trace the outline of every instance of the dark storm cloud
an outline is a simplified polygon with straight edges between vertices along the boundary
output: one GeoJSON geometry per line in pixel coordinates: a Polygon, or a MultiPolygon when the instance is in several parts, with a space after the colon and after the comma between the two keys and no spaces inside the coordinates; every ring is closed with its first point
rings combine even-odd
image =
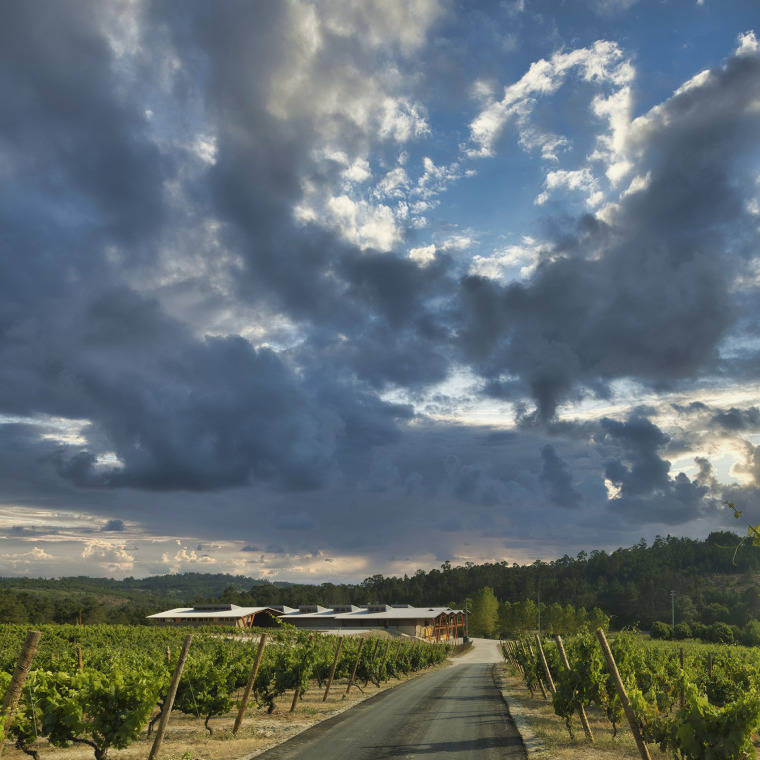
{"type": "MultiPolygon", "coordinates": [[[[54,238],[56,224],[87,229],[90,236],[111,238],[137,245],[147,229],[155,229],[162,219],[161,184],[172,172],[167,158],[146,138],[147,122],[144,111],[130,101],[129,85],[125,81],[118,92],[113,77],[116,60],[102,27],[109,10],[100,5],[74,0],[58,3],[32,0],[4,7],[0,43],[0,55],[5,63],[0,69],[0,90],[3,94],[3,114],[0,123],[4,152],[20,181],[4,196],[4,208],[13,212],[37,213],[38,222],[44,215],[45,223],[30,226],[54,238]],[[50,207],[56,207],[51,219],[50,207]]],[[[14,229],[5,239],[6,243],[24,245],[24,234],[14,229]]],[[[33,248],[26,251],[32,262],[43,253],[33,248]]]]}
{"type": "Polygon", "coordinates": [[[104,532],[121,532],[125,530],[125,525],[123,520],[117,519],[112,519],[107,521],[104,525],[101,530],[104,532]]]}
{"type": "Polygon", "coordinates": [[[278,517],[275,522],[275,526],[278,530],[295,531],[310,531],[314,529],[315,525],[314,519],[306,513],[301,511],[295,513],[283,514],[278,517]]]}
{"type": "MultiPolygon", "coordinates": [[[[396,255],[369,251],[364,254],[315,225],[294,225],[292,208],[301,196],[302,180],[318,171],[311,150],[316,142],[315,123],[301,115],[284,120],[273,115],[269,103],[279,93],[270,91],[271,80],[287,58],[289,45],[286,6],[280,2],[250,3],[231,2],[214,9],[213,23],[209,23],[204,4],[182,5],[189,23],[171,24],[178,53],[185,59],[203,53],[209,71],[203,95],[217,130],[217,161],[208,174],[211,206],[224,222],[224,242],[243,257],[246,272],[237,281],[240,299],[268,302],[301,323],[301,329],[310,335],[301,361],[327,361],[343,366],[377,388],[391,383],[411,387],[444,379],[450,363],[448,310],[440,305],[440,299],[455,288],[444,257],[425,270],[396,255]],[[239,71],[256,71],[255,79],[240,76],[239,71]]],[[[327,44],[310,71],[316,88],[305,96],[318,102],[320,76],[327,85],[341,59],[331,59],[332,48],[327,44]]],[[[368,140],[337,115],[334,129],[341,129],[344,143],[368,140]]],[[[158,4],[155,11],[161,18],[166,6],[158,4]]],[[[340,52],[348,41],[338,40],[335,47],[340,52]]]]}
{"type": "MultiPolygon", "coordinates": [[[[547,513],[604,506],[603,475],[622,489],[614,505],[632,521],[683,521],[701,513],[706,485],[671,475],[662,454],[668,438],[644,417],[605,423],[594,441],[592,428],[542,427],[560,401],[591,391],[603,396],[614,378],[634,377],[657,386],[689,379],[714,364],[717,344],[735,318],[728,308],[729,248],[744,232],[742,181],[735,162],[751,143],[757,119],[746,108],[758,95],[758,62],[733,59],[707,86],[679,95],[664,106],[668,118],[641,134],[641,172],[652,171],[649,188],[625,199],[613,223],[585,217],[566,229],[528,283],[505,287],[475,276],[457,280],[457,263],[442,252],[424,269],[395,252],[360,251],[331,232],[292,220],[305,178],[330,184],[313,158],[318,128],[305,110],[285,119],[271,105],[277,73],[294,53],[285,2],[151,3],[140,8],[138,53],[120,59],[108,35],[118,24],[108,7],[86,2],[18,3],[6,8],[0,34],[0,89],[5,99],[0,124],[3,182],[0,198],[0,412],[83,419],[85,444],[47,438],[41,426],[8,424],[0,427],[2,497],[143,518],[175,531],[178,511],[189,528],[237,535],[248,512],[261,521],[265,551],[284,554],[292,548],[266,542],[307,538],[343,550],[395,540],[400,524],[428,531],[432,501],[440,532],[491,536],[543,529],[547,513]],[[283,315],[295,325],[288,349],[255,348],[240,336],[204,336],[205,328],[169,314],[152,279],[163,248],[181,248],[169,263],[190,282],[194,255],[224,270],[220,249],[235,259],[229,289],[218,296],[227,310],[283,315]],[[378,394],[393,387],[417,391],[446,377],[454,361],[464,361],[481,374],[488,392],[518,401],[528,393],[539,407],[540,421],[522,409],[519,430],[482,435],[460,426],[426,424],[406,406],[385,401],[378,394]],[[216,162],[203,170],[184,144],[202,125],[216,138],[216,162]],[[166,114],[149,119],[152,81],[168,76],[166,114]],[[182,227],[198,220],[214,221],[213,243],[182,227]],[[534,507],[542,490],[552,502],[540,511],[534,507]],[[153,492],[127,505],[136,488],[153,492]]],[[[333,51],[362,47],[361,40],[338,40],[338,47],[325,43],[314,64],[314,104],[323,96],[319,76],[331,77],[346,61],[333,51]]],[[[353,146],[374,140],[339,116],[329,127],[353,146]]],[[[362,76],[371,75],[372,56],[355,63],[362,76]]],[[[103,530],[123,529],[122,517],[112,517],[103,530]]]]}
{"type": "MultiPolygon", "coordinates": [[[[130,261],[145,247],[158,245],[157,226],[169,214],[161,185],[172,178],[172,159],[159,152],[147,133],[144,105],[115,78],[120,69],[104,32],[105,13],[93,13],[90,4],[28,4],[12,8],[2,55],[22,64],[3,84],[13,96],[0,125],[5,140],[21,158],[17,159],[0,216],[4,226],[0,315],[3,403],[6,413],[59,415],[91,420],[88,448],[59,447],[55,454],[58,473],[77,486],[132,486],[151,489],[209,489],[247,483],[251,477],[275,481],[295,489],[323,484],[341,451],[381,444],[397,437],[396,419],[409,417],[409,409],[384,403],[327,362],[302,367],[298,374],[271,350],[257,350],[241,338],[197,338],[188,327],[167,316],[158,302],[125,285],[119,268],[105,257],[106,245],[127,246],[130,261]],[[124,466],[115,468],[99,465],[97,454],[113,449],[124,466]],[[72,204],[68,214],[51,193],[72,204]]],[[[296,234],[289,215],[307,142],[271,120],[265,107],[267,78],[263,65],[275,67],[276,34],[283,5],[226,6],[207,27],[206,8],[198,6],[195,22],[214,74],[225,80],[216,103],[228,130],[220,138],[219,162],[210,179],[222,212],[239,221],[244,236],[237,241],[250,258],[252,279],[295,312],[317,313],[337,302],[339,294],[319,289],[333,260],[352,275],[340,288],[357,287],[343,318],[362,322],[361,299],[373,301],[389,328],[377,334],[375,352],[395,344],[389,329],[417,309],[415,267],[394,259],[368,259],[365,265],[340,264],[346,248],[327,235],[296,234]],[[249,78],[236,95],[239,66],[258,71],[259,92],[249,78]],[[259,36],[257,45],[250,38],[251,29],[259,36]]],[[[403,342],[410,361],[393,361],[377,371],[407,379],[417,374],[444,371],[430,350],[421,353],[412,328],[403,342]]],[[[197,73],[197,51],[184,50],[189,72],[197,73]]],[[[50,459],[50,444],[34,445],[27,443],[50,459]]],[[[174,18],[176,30],[187,31],[187,24],[174,18]]]]}
{"type": "Polygon", "coordinates": [[[503,286],[480,277],[467,277],[462,284],[463,327],[459,342],[464,357],[500,391],[500,375],[517,375],[535,400],[544,419],[552,417],[559,401],[576,397],[584,388],[603,396],[610,379],[632,377],[660,388],[693,378],[697,373],[717,370],[717,345],[736,318],[730,307],[731,275],[741,272],[741,252],[756,235],[754,223],[743,202],[754,180],[744,165],[745,155],[754,148],[760,116],[752,105],[760,95],[760,57],[742,56],[730,59],[725,68],[714,70],[707,83],[674,96],[629,138],[642,153],[637,172],[650,175],[647,187],[624,198],[609,225],[591,216],[581,219],[572,232],[565,231],[528,282],[503,286]]]}
{"type": "Polygon", "coordinates": [[[669,441],[669,437],[648,419],[636,413],[623,422],[609,419],[602,420],[600,434],[596,444],[602,444],[608,452],[618,449],[618,455],[606,462],[604,475],[619,491],[619,495],[610,502],[610,508],[627,522],[642,523],[657,521],[668,524],[679,524],[702,515],[715,505],[707,498],[709,488],[697,479],[692,481],[682,472],[671,478],[669,462],[662,458],[659,453],[669,441]]]}
{"type": "Polygon", "coordinates": [[[58,534],[58,529],[50,527],[39,527],[31,528],[24,526],[17,525],[12,527],[6,532],[13,537],[34,537],[52,535],[58,534]]]}
{"type": "Polygon", "coordinates": [[[757,407],[752,407],[745,409],[739,409],[735,407],[731,407],[730,409],[716,413],[712,418],[712,422],[730,431],[754,430],[760,428],[760,409],[757,407]]]}
{"type": "Polygon", "coordinates": [[[540,476],[541,481],[544,485],[549,496],[554,503],[561,507],[576,508],[580,505],[581,495],[573,488],[572,476],[566,464],[558,455],[555,449],[550,443],[541,448],[541,455],[543,464],[540,476]]]}

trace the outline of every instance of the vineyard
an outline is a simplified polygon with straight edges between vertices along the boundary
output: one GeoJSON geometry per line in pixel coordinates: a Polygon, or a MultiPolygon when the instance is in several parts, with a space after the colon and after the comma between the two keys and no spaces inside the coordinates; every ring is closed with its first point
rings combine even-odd
{"type": "Polygon", "coordinates": [[[233,734],[239,731],[246,712],[249,724],[277,710],[294,712],[309,693],[321,702],[339,702],[350,691],[380,685],[392,678],[400,678],[442,662],[452,649],[447,645],[369,637],[336,637],[298,631],[289,626],[269,630],[230,634],[229,628],[155,628],[120,626],[44,626],[12,718],[9,683],[23,670],[17,661],[27,639],[26,627],[0,625],[0,693],[5,693],[4,742],[38,760],[53,748],[86,747],[97,760],[108,760],[110,750],[121,750],[139,741],[146,742],[142,756],[154,757],[160,745],[159,737],[167,721],[188,715],[211,736],[218,718],[236,716],[233,734]]]}
{"type": "Polygon", "coordinates": [[[730,646],[683,645],[646,641],[637,633],[626,631],[617,634],[608,641],[600,629],[597,634],[583,633],[567,639],[530,637],[501,643],[502,651],[514,674],[520,678],[532,695],[541,694],[551,705],[573,739],[579,734],[591,747],[595,741],[586,713],[603,714],[614,737],[623,723],[630,726],[642,758],[650,758],[650,747],[680,760],[743,760],[756,757],[753,739],[760,725],[760,651],[730,646]]]}

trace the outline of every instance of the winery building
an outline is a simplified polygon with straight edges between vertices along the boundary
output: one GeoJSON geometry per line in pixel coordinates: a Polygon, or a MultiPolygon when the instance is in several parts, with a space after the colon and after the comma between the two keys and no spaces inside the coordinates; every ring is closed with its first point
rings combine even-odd
{"type": "Polygon", "coordinates": [[[218,603],[220,604],[201,604],[191,608],[176,608],[150,615],[146,619],[168,625],[229,625],[240,628],[263,627],[271,627],[276,625],[275,618],[283,615],[285,611],[298,611],[285,607],[242,607],[232,604],[218,603]]]}
{"type": "Polygon", "coordinates": [[[229,625],[241,628],[277,626],[280,621],[289,623],[301,629],[347,634],[382,630],[392,635],[412,637],[428,641],[454,641],[462,639],[466,632],[466,612],[445,607],[416,607],[406,604],[337,605],[330,607],[315,605],[302,605],[297,608],[282,606],[258,607],[241,607],[231,604],[210,604],[187,608],[179,608],[151,615],[148,619],[160,623],[172,625],[229,625]]]}

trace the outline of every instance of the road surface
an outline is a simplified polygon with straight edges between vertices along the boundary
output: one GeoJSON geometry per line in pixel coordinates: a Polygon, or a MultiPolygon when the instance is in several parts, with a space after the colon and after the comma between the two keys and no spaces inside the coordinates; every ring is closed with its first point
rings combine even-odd
{"type": "Polygon", "coordinates": [[[502,662],[495,641],[476,639],[470,652],[453,660],[453,665],[416,678],[389,690],[380,693],[351,709],[319,724],[259,756],[257,760],[377,760],[386,758],[440,760],[525,760],[526,756],[520,736],[509,717],[501,696],[494,684],[492,674],[494,663],[502,662]]]}

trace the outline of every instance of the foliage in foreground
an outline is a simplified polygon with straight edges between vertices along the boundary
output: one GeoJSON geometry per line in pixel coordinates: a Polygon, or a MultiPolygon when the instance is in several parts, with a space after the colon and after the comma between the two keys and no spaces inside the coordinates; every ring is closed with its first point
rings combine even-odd
{"type": "MultiPolygon", "coordinates": [[[[182,642],[189,632],[194,636],[173,708],[201,719],[211,734],[210,720],[235,708],[239,692],[248,680],[258,647],[258,632],[236,631],[233,638],[228,628],[154,628],[123,626],[49,626],[41,626],[41,642],[25,685],[15,720],[6,730],[7,737],[16,747],[38,760],[39,739],[44,738],[53,746],[89,745],[96,760],[108,760],[110,750],[126,748],[139,737],[163,703],[182,642]],[[79,670],[77,646],[83,650],[83,668],[79,670]]],[[[266,631],[269,639],[253,688],[253,703],[273,711],[276,699],[288,691],[306,692],[315,676],[321,682],[331,670],[338,637],[311,634],[286,626],[266,631]]],[[[361,639],[348,637],[343,640],[335,678],[347,678],[356,664],[356,679],[378,683],[396,674],[420,670],[442,661],[451,649],[449,645],[367,638],[359,651],[361,639]]],[[[0,625],[0,689],[4,693],[26,634],[26,626],[0,625]]]]}
{"type": "MultiPolygon", "coordinates": [[[[760,651],[726,646],[707,647],[695,644],[684,644],[684,665],[680,665],[680,647],[662,642],[651,642],[632,632],[624,631],[610,640],[610,647],[646,742],[655,743],[679,760],[747,760],[755,757],[751,736],[760,726],[760,651]]],[[[579,708],[598,707],[611,723],[614,734],[623,720],[622,706],[596,637],[589,632],[565,640],[570,669],[562,667],[555,642],[547,638],[542,642],[556,690],[552,700],[555,713],[562,718],[572,735],[579,708]]],[[[504,655],[532,691],[540,678],[547,681],[542,665],[531,651],[528,639],[503,643],[504,655]]]]}

